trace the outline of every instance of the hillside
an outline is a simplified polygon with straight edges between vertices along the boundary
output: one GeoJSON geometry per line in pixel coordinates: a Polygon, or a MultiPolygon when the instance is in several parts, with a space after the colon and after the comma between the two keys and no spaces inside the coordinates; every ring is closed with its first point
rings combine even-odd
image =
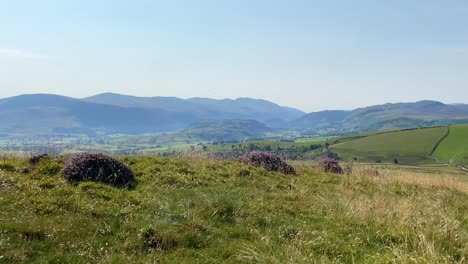
{"type": "Polygon", "coordinates": [[[349,161],[354,160],[369,162],[398,162],[404,164],[418,165],[431,163],[435,164],[440,163],[449,164],[454,166],[459,165],[468,167],[468,129],[468,125],[461,124],[439,127],[416,129],[402,130],[386,132],[377,132],[337,138],[329,141],[330,145],[330,150],[336,153],[342,158],[349,161]]]}
{"type": "Polygon", "coordinates": [[[297,129],[303,129],[307,130],[311,132],[313,131],[317,131],[329,129],[338,130],[343,122],[351,113],[351,111],[335,110],[328,110],[330,111],[325,111],[309,113],[305,115],[300,118],[289,123],[290,126],[297,129]]]}
{"type": "Polygon", "coordinates": [[[445,125],[461,123],[468,123],[468,105],[459,104],[457,105],[449,105],[434,101],[421,101],[413,103],[399,103],[371,106],[357,109],[350,111],[326,111],[307,114],[299,119],[289,122],[291,126],[297,129],[303,130],[305,134],[314,135],[335,135],[357,133],[372,131],[393,130],[445,125]]]}
{"type": "Polygon", "coordinates": [[[442,139],[447,132],[447,127],[438,127],[434,128],[430,128],[409,130],[378,134],[355,139],[333,145],[329,148],[345,159],[350,160],[357,159],[367,161],[379,161],[392,162],[396,159],[402,163],[414,163],[426,160],[430,155],[434,147],[440,139],[442,139]]]}
{"type": "Polygon", "coordinates": [[[443,141],[441,141],[436,150],[432,155],[443,161],[453,164],[460,164],[468,168],[468,125],[457,125],[455,126],[450,126],[449,134],[447,136],[443,141]]]}
{"type": "Polygon", "coordinates": [[[461,263],[468,257],[468,210],[468,184],[450,175],[435,176],[414,172],[379,170],[379,177],[368,174],[368,168],[355,167],[353,173],[347,176],[328,174],[309,167],[298,167],[298,176],[290,176],[244,165],[236,162],[148,157],[127,157],[123,159],[134,170],[137,180],[130,189],[113,187],[105,184],[88,182],[69,184],[58,172],[63,163],[63,159],[42,161],[29,175],[18,171],[28,164],[26,160],[8,157],[0,161],[0,262],[5,263],[310,263],[311,259],[323,263],[444,263],[448,262],[461,263]]]}

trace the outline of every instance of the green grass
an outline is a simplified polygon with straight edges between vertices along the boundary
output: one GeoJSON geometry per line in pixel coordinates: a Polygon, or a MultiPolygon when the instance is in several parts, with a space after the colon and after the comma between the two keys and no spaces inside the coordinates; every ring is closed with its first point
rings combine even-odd
{"type": "Polygon", "coordinates": [[[468,166],[468,124],[462,125],[454,125],[450,126],[450,132],[448,137],[441,142],[436,150],[433,155],[438,158],[446,162],[468,166]]]}
{"type": "Polygon", "coordinates": [[[431,177],[430,185],[425,182],[427,175],[408,173],[396,170],[382,171],[379,177],[365,175],[365,169],[356,168],[355,173],[346,176],[327,174],[307,166],[297,166],[298,176],[289,176],[228,161],[173,159],[140,156],[122,158],[135,172],[137,182],[133,188],[125,189],[89,182],[70,184],[57,172],[64,160],[47,159],[28,175],[19,172],[27,164],[26,160],[8,157],[2,162],[10,165],[8,171],[0,171],[0,262],[7,263],[278,263],[395,263],[462,263],[468,256],[468,186],[451,176],[431,177]]]}
{"type": "Polygon", "coordinates": [[[331,146],[331,150],[338,153],[342,157],[348,160],[352,160],[355,156],[358,160],[369,161],[375,161],[379,160],[383,162],[393,162],[394,159],[398,159],[400,162],[410,164],[424,163],[428,158],[434,147],[437,143],[447,133],[447,127],[437,127],[433,128],[429,128],[399,131],[377,134],[346,141],[331,146]]]}

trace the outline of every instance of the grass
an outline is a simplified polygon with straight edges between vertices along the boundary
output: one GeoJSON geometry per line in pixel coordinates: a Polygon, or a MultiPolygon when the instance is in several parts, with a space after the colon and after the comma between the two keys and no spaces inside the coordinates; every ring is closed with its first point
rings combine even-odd
{"type": "Polygon", "coordinates": [[[351,140],[331,146],[332,151],[336,152],[342,157],[348,160],[352,160],[355,156],[358,160],[371,161],[393,162],[394,159],[398,159],[399,162],[409,164],[417,164],[426,161],[430,155],[434,147],[437,143],[447,133],[447,127],[430,128],[409,130],[377,134],[351,140]]]}
{"type": "Polygon", "coordinates": [[[137,181],[131,189],[116,188],[104,184],[88,182],[73,184],[67,183],[57,171],[63,160],[47,159],[29,174],[19,172],[28,163],[24,159],[7,157],[3,162],[14,168],[0,173],[0,262],[9,263],[271,263],[419,263],[463,263],[468,256],[468,183],[460,180],[456,174],[445,175],[381,168],[378,176],[369,176],[367,167],[355,166],[351,175],[326,174],[309,166],[297,166],[298,176],[289,176],[229,161],[215,161],[200,159],[168,159],[144,156],[122,158],[134,170],[137,181]]]}
{"type": "Polygon", "coordinates": [[[467,166],[468,164],[468,142],[467,138],[468,134],[468,124],[462,125],[454,125],[450,126],[450,132],[448,137],[441,142],[436,150],[433,155],[438,158],[444,161],[451,163],[461,164],[467,166]]]}

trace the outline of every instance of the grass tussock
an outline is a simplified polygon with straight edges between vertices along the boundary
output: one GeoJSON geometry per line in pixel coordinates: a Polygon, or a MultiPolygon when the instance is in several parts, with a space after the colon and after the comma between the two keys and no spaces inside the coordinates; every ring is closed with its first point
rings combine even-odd
{"type": "MultiPolygon", "coordinates": [[[[97,182],[82,182],[71,184],[57,172],[58,165],[63,166],[64,160],[42,159],[28,174],[18,170],[0,170],[0,263],[33,262],[44,263],[312,263],[465,263],[468,256],[468,184],[451,175],[436,175],[414,172],[379,169],[353,166],[342,175],[325,173],[322,170],[296,165],[297,175],[293,176],[266,170],[237,162],[196,159],[168,159],[140,156],[121,159],[135,172],[135,188],[120,188],[97,182]]],[[[28,159],[10,158],[3,161],[17,169],[29,165],[28,159]]]]}

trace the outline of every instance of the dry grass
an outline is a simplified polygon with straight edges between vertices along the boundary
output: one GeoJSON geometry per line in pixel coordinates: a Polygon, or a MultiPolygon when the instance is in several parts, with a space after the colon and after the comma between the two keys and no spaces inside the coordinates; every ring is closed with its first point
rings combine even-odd
{"type": "Polygon", "coordinates": [[[466,205],[462,200],[468,192],[468,184],[451,175],[435,175],[424,173],[383,169],[377,170],[379,175],[375,176],[375,168],[366,166],[354,167],[352,173],[337,188],[338,195],[336,200],[328,201],[325,207],[332,208],[331,218],[342,218],[374,227],[373,233],[394,252],[396,263],[465,263],[468,252],[468,233],[461,223],[467,219],[459,210],[466,209],[466,205]],[[458,208],[452,211],[447,208],[458,208]]]}
{"type": "Polygon", "coordinates": [[[392,169],[377,169],[372,166],[355,166],[353,169],[352,176],[357,177],[367,177],[371,180],[375,181],[376,184],[388,184],[401,183],[424,186],[427,187],[440,187],[458,191],[468,193],[468,182],[461,180],[461,176],[465,176],[465,174],[461,172],[457,175],[453,173],[438,173],[436,174],[432,173],[412,171],[403,169],[398,170],[392,169]],[[378,176],[373,175],[368,172],[378,171],[378,176]]]}

